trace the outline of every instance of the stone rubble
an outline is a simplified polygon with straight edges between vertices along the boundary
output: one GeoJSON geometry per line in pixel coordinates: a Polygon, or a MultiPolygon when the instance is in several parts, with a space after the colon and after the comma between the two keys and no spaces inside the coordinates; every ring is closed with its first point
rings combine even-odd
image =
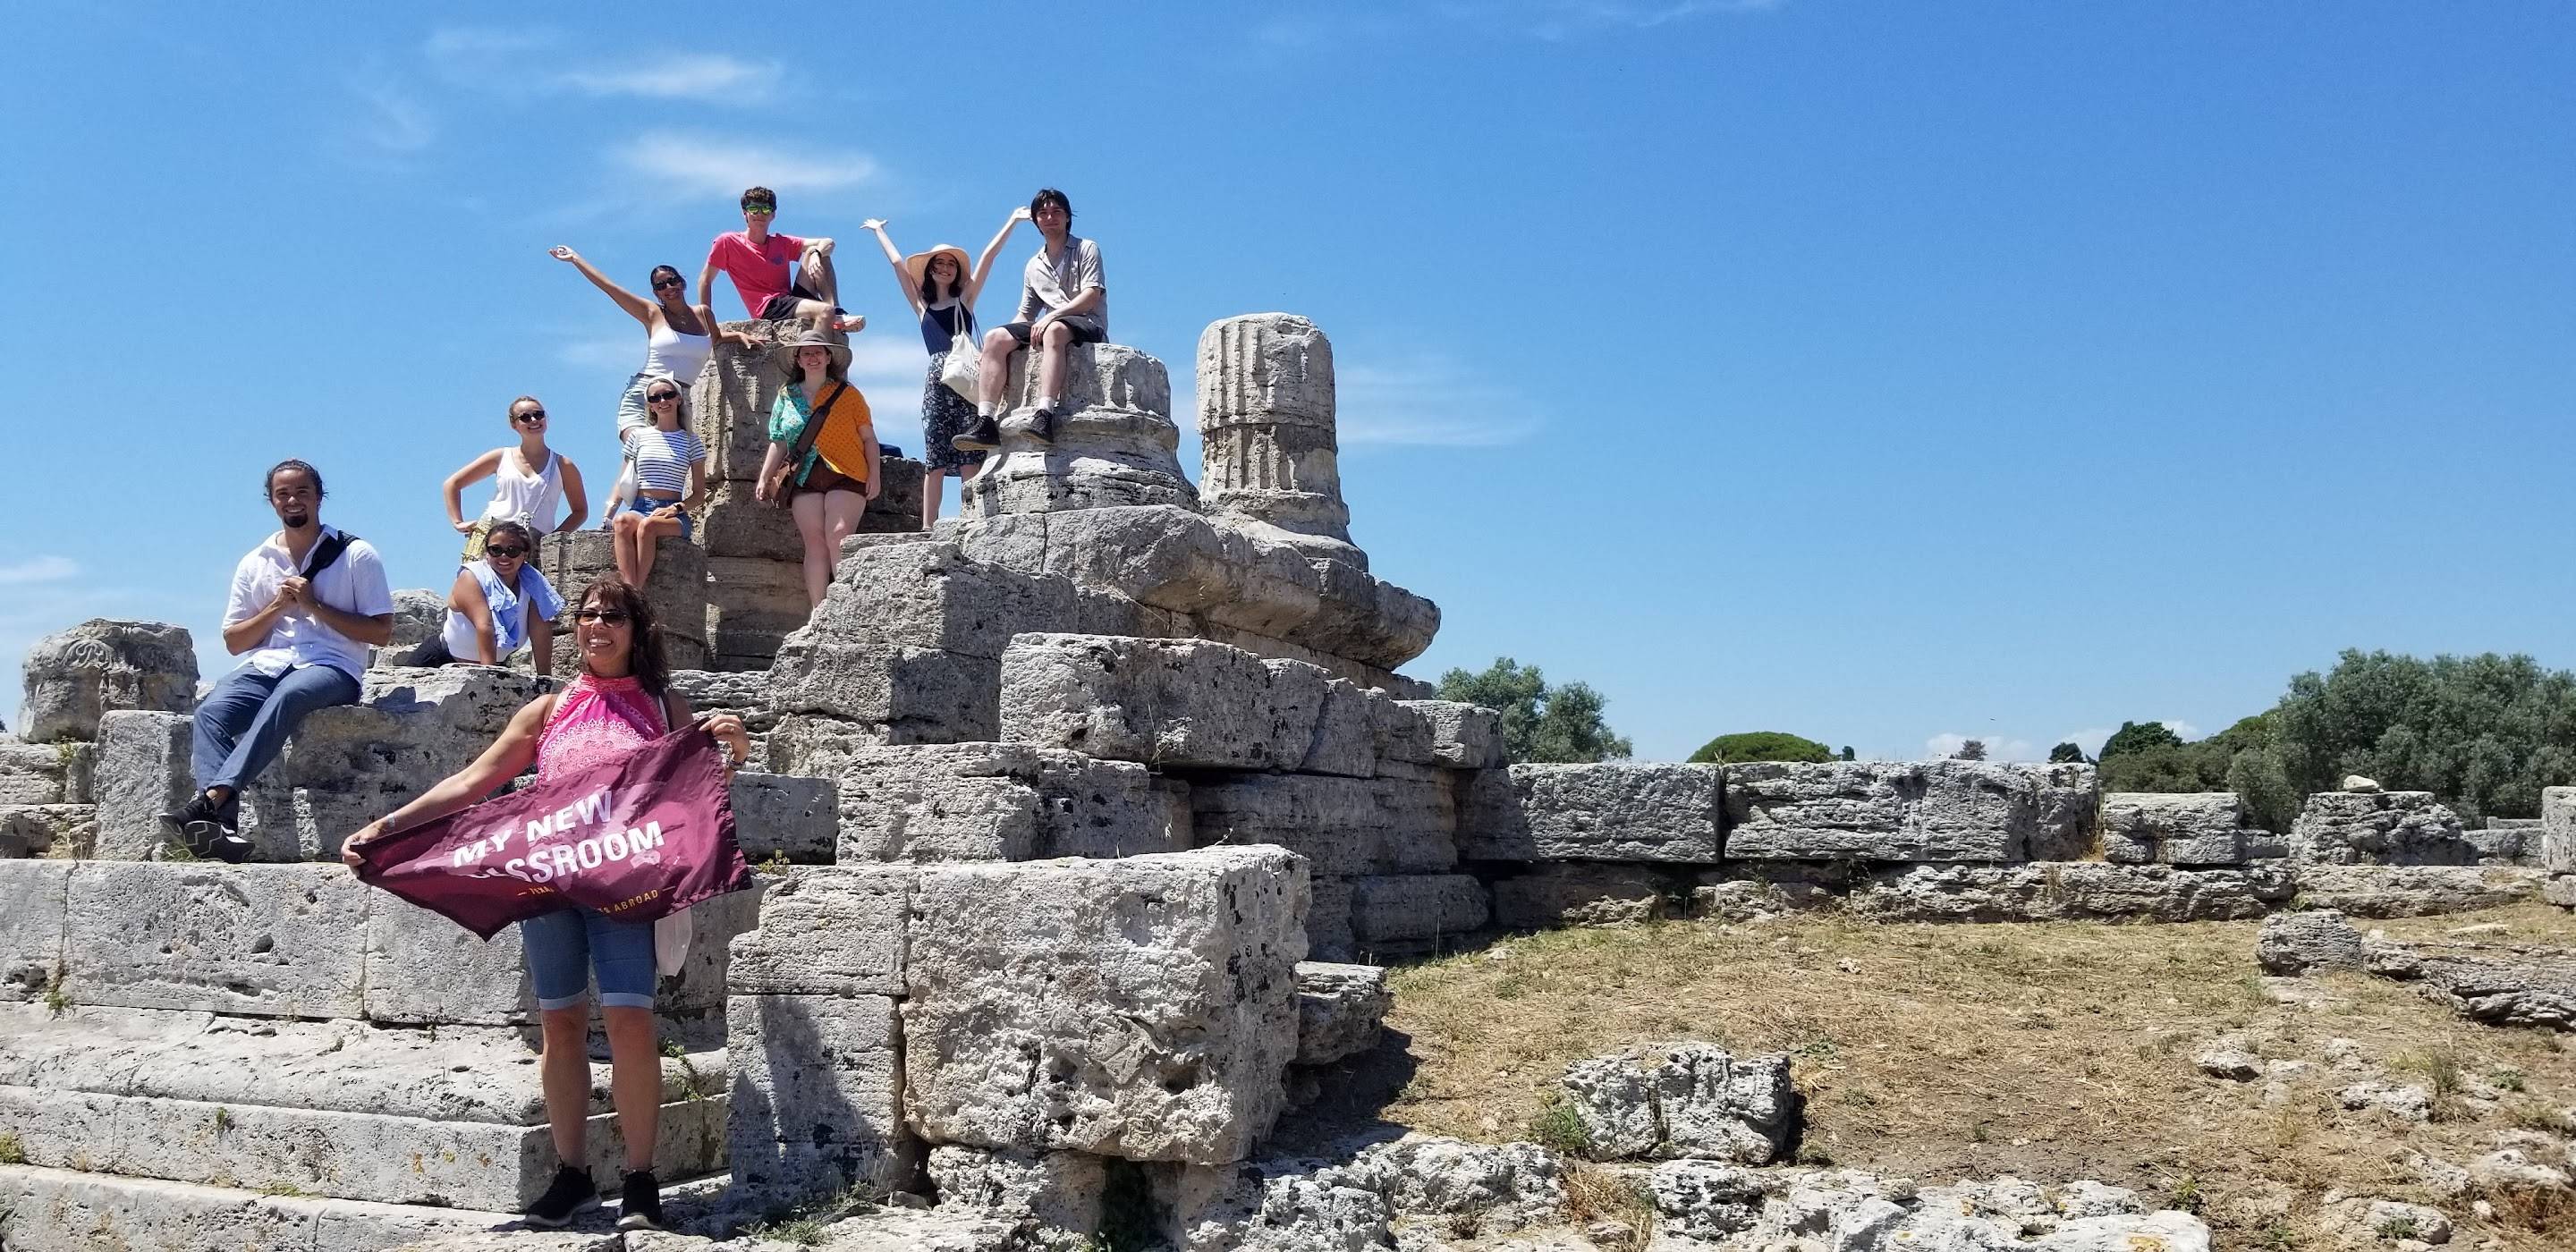
{"type": "Polygon", "coordinates": [[[2466,865],[2478,863],[2477,849],[2465,839],[2459,817],[2427,791],[2373,791],[2318,792],[2308,797],[2285,842],[2291,856],[2304,861],[2332,864],[2466,865]]]}
{"type": "Polygon", "coordinates": [[[1569,1065],[1561,1081],[1567,1104],[1584,1126],[1595,1156],[1612,1159],[1689,1157],[1757,1164],[1773,1161],[1794,1132],[1801,1102],[1790,1081],[1788,1056],[1778,1054],[1740,1059],[1710,1044],[1685,1041],[1642,1045],[1569,1065]]]}
{"type": "Polygon", "coordinates": [[[2112,793],[2101,799],[2101,838],[2105,859],[2114,863],[2159,863],[2194,867],[2239,865],[2255,859],[2286,856],[2286,844],[2278,837],[2253,826],[2243,801],[2233,792],[2209,793],[2112,793]]]}

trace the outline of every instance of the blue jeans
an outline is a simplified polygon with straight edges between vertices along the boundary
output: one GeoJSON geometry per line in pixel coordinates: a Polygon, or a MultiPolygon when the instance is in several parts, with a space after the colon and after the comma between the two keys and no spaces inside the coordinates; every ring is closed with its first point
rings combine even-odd
{"type": "Polygon", "coordinates": [[[524,958],[541,1010],[581,1007],[595,972],[602,1006],[652,1009],[657,979],[653,923],[615,921],[597,910],[577,906],[521,921],[524,958]]]}
{"type": "MultiPolygon", "coordinates": [[[[621,512],[630,512],[648,515],[662,508],[680,502],[675,500],[640,498],[611,512],[611,520],[621,512]]],[[[693,516],[684,509],[677,517],[679,524],[678,537],[685,541],[692,538],[694,529],[693,516]]]]}
{"type": "Polygon", "coordinates": [[[221,679],[195,712],[192,741],[192,772],[199,791],[221,786],[237,794],[275,760],[286,740],[309,714],[321,708],[358,702],[361,692],[359,681],[330,666],[315,663],[272,676],[246,665],[221,679]]]}

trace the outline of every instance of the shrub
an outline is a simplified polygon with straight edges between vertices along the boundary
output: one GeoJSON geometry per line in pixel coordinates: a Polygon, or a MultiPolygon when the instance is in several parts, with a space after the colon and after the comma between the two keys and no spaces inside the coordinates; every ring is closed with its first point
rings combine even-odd
{"type": "Polygon", "coordinates": [[[1757,731],[1721,735],[1709,741],[1687,758],[1692,763],[1758,762],[1823,762],[1837,759],[1824,744],[1788,732],[1757,731]]]}

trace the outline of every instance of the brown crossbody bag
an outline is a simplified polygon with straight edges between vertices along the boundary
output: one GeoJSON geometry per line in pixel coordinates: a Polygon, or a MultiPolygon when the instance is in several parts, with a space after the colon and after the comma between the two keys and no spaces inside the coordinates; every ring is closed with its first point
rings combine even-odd
{"type": "Polygon", "coordinates": [[[838,380],[819,405],[812,409],[790,453],[767,485],[770,502],[779,509],[788,507],[795,490],[794,483],[798,470],[812,452],[822,427],[838,398],[848,387],[846,380],[838,380]]]}

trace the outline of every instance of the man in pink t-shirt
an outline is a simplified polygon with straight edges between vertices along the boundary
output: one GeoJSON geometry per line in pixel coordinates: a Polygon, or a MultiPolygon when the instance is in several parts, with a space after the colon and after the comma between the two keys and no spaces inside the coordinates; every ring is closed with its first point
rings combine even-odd
{"type": "Polygon", "coordinates": [[[746,229],[716,236],[698,282],[699,305],[708,306],[714,277],[720,269],[730,276],[750,316],[764,320],[806,320],[820,330],[860,331],[865,317],[849,315],[837,305],[837,284],[830,256],[835,242],[830,238],[804,239],[768,230],[776,211],[776,194],[765,186],[746,189],[740,202],[746,229]]]}

